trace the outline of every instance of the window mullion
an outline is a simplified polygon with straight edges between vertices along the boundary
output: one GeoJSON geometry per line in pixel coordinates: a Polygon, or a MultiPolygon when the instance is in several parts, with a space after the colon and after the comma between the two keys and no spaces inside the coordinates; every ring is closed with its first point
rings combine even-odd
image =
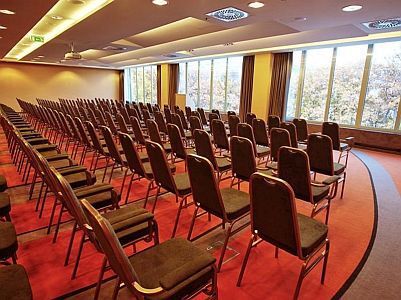
{"type": "Polygon", "coordinates": [[[224,112],[228,111],[227,110],[227,91],[228,75],[228,59],[227,57],[226,61],[225,80],[225,95],[224,108],[224,112]]]}
{"type": "Polygon", "coordinates": [[[211,111],[213,107],[213,83],[214,67],[214,60],[211,60],[211,68],[210,85],[210,95],[209,110],[211,111]]]}
{"type": "Polygon", "coordinates": [[[333,48],[333,52],[332,61],[329,78],[328,89],[327,95],[326,102],[324,117],[324,121],[327,121],[328,119],[330,104],[332,95],[333,87],[334,76],[336,64],[337,52],[337,48],[333,48]]]}
{"type": "Polygon", "coordinates": [[[400,126],[401,124],[401,95],[400,98],[398,108],[397,115],[396,119],[395,126],[394,130],[401,130],[400,126]]]}
{"type": "Polygon", "coordinates": [[[357,113],[355,124],[356,129],[357,128],[361,127],[362,116],[366,97],[369,78],[371,66],[372,65],[373,49],[373,44],[369,44],[368,50],[365,62],[364,71],[362,80],[360,96],[358,104],[357,113]]]}
{"type": "Polygon", "coordinates": [[[200,105],[200,61],[198,61],[198,66],[197,87],[197,107],[201,106],[200,105]]]}
{"type": "Polygon", "coordinates": [[[296,103],[295,117],[300,117],[301,108],[301,104],[303,93],[304,81],[305,77],[306,61],[307,52],[305,49],[303,52],[302,50],[301,63],[299,77],[298,83],[298,87],[296,103]]]}

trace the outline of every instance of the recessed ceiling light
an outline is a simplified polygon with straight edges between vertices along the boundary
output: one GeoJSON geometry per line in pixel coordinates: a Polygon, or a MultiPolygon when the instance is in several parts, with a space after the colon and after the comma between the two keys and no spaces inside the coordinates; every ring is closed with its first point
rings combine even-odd
{"type": "Polygon", "coordinates": [[[44,58],[44,56],[42,55],[38,55],[37,58],[44,58]]]}
{"type": "Polygon", "coordinates": [[[168,1],[166,0],[152,0],[152,3],[156,5],[163,6],[168,4],[168,1]]]}
{"type": "Polygon", "coordinates": [[[50,17],[55,20],[60,20],[64,19],[62,16],[54,15],[50,17]]]}
{"type": "Polygon", "coordinates": [[[4,14],[11,15],[15,14],[15,12],[5,9],[1,9],[0,12],[0,13],[4,14]]]}
{"type": "Polygon", "coordinates": [[[0,25],[0,30],[3,30],[8,28],[4,26],[2,26],[0,25]]]}
{"type": "Polygon", "coordinates": [[[344,7],[343,6],[342,11],[347,12],[352,12],[357,11],[362,9],[362,6],[360,5],[349,5],[344,7]]]}
{"type": "Polygon", "coordinates": [[[307,17],[298,17],[294,18],[294,21],[306,21],[307,19],[307,17]]]}
{"type": "Polygon", "coordinates": [[[256,1],[252,1],[254,2],[250,2],[248,5],[248,7],[257,9],[260,8],[264,7],[265,4],[262,2],[256,1]]]}

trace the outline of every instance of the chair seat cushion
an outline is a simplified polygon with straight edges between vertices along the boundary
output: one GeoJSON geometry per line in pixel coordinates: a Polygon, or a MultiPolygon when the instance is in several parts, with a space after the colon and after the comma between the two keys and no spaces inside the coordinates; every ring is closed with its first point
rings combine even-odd
{"type": "Polygon", "coordinates": [[[179,195],[182,196],[186,195],[191,193],[191,187],[189,178],[188,173],[181,173],[173,175],[173,178],[175,182],[179,195]]]}
{"type": "MultiPolygon", "coordinates": [[[[153,174],[151,166],[149,162],[145,162],[141,165],[143,165],[144,170],[147,177],[151,179],[153,178],[153,174]]],[[[174,173],[176,172],[176,166],[172,164],[169,164],[171,172],[174,173]]]]}
{"type": "Polygon", "coordinates": [[[0,195],[0,217],[4,217],[4,216],[8,215],[11,210],[11,207],[9,195],[7,193],[1,192],[0,195]]]}
{"type": "Polygon", "coordinates": [[[250,197],[248,193],[236,189],[230,188],[224,188],[220,190],[222,199],[227,216],[229,220],[233,220],[247,213],[249,213],[250,209],[250,197]]]}
{"type": "Polygon", "coordinates": [[[0,192],[4,192],[8,187],[6,178],[2,175],[0,175],[0,192]]]}
{"type": "Polygon", "coordinates": [[[85,197],[84,197],[91,205],[97,209],[105,208],[106,207],[115,205],[117,201],[114,199],[113,194],[111,191],[106,191],[108,192],[104,192],[85,197]]]}
{"type": "Polygon", "coordinates": [[[313,199],[315,203],[316,203],[326,198],[326,197],[329,193],[330,189],[330,186],[318,186],[312,185],[311,187],[312,189],[313,199]]]}
{"type": "Polygon", "coordinates": [[[328,228],[326,225],[319,221],[304,215],[298,213],[298,221],[300,230],[301,246],[303,255],[306,256],[310,254],[326,239],[328,232],[328,228]]]}
{"type": "Polygon", "coordinates": [[[231,168],[231,161],[226,157],[216,157],[216,161],[218,169],[220,172],[230,170],[231,168]]]}
{"type": "Polygon", "coordinates": [[[14,225],[10,222],[0,222],[0,259],[7,259],[13,255],[17,250],[18,249],[18,245],[16,233],[14,225]]]}
{"type": "Polygon", "coordinates": [[[276,170],[278,169],[278,163],[274,161],[269,162],[267,163],[267,167],[271,169],[276,170]]]}
{"type": "Polygon", "coordinates": [[[172,151],[171,144],[167,142],[168,143],[163,143],[163,144],[162,146],[165,151],[165,152],[170,153],[172,151]]]}
{"type": "Polygon", "coordinates": [[[25,300],[32,299],[32,292],[27,273],[26,272],[23,266],[14,264],[2,267],[0,267],[0,280],[1,284],[0,293],[0,299],[15,300],[25,300]]]}
{"type": "Polygon", "coordinates": [[[334,173],[335,175],[339,175],[343,173],[345,170],[346,166],[342,164],[334,162],[334,173]]]}
{"type": "Polygon", "coordinates": [[[55,154],[59,153],[55,150],[57,150],[57,145],[53,144],[49,144],[45,143],[47,144],[39,144],[33,145],[33,148],[40,152],[40,153],[54,150],[56,152],[54,152],[55,154]]]}
{"type": "Polygon", "coordinates": [[[349,147],[350,146],[346,143],[340,143],[340,149],[338,150],[343,151],[344,151],[348,149],[349,147]]]}
{"type": "Polygon", "coordinates": [[[177,297],[177,293],[183,293],[183,297],[186,292],[195,290],[193,285],[201,283],[203,285],[204,281],[199,279],[205,272],[211,275],[210,268],[215,262],[215,258],[205,251],[198,248],[188,241],[181,238],[175,238],[167,241],[154,247],[149,248],[131,257],[130,261],[135,270],[141,270],[138,280],[141,285],[146,288],[155,288],[161,286],[169,292],[150,298],[153,299],[179,299],[181,297],[177,297]]]}
{"type": "Polygon", "coordinates": [[[58,170],[63,168],[70,167],[71,165],[71,161],[68,159],[63,159],[59,160],[49,161],[49,165],[52,167],[53,167],[58,170]]]}
{"type": "Polygon", "coordinates": [[[258,157],[262,157],[266,156],[270,154],[270,148],[268,147],[263,146],[259,145],[256,145],[256,149],[257,155],[258,157]]]}
{"type": "Polygon", "coordinates": [[[80,199],[94,195],[106,192],[110,192],[113,190],[113,186],[111,184],[103,183],[98,183],[93,185],[81,187],[74,190],[75,195],[80,199]]]}
{"type": "MultiPolygon", "coordinates": [[[[90,180],[87,176],[87,172],[83,171],[80,172],[67,174],[62,176],[66,179],[73,189],[76,188],[88,185],[88,178],[90,182],[90,180]]],[[[89,174],[93,175],[92,173],[89,174]]]]}

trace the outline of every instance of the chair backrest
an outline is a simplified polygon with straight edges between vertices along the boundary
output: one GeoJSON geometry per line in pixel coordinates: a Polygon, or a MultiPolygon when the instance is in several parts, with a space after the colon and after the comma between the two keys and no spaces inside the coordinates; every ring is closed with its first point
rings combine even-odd
{"type": "Polygon", "coordinates": [[[190,116],[192,115],[192,111],[191,107],[187,106],[185,106],[185,112],[187,120],[189,121],[190,116]]]}
{"type": "Polygon", "coordinates": [[[82,202],[82,206],[88,220],[88,222],[92,229],[112,269],[116,273],[120,280],[124,282],[131,292],[136,292],[132,286],[133,283],[138,281],[138,277],[122,247],[117,236],[108,220],[101,216],[99,212],[87,201],[84,199],[82,202]]]}
{"type": "Polygon", "coordinates": [[[89,108],[88,110],[89,114],[89,121],[92,122],[92,123],[97,129],[98,125],[97,119],[95,113],[93,109],[89,108]]]}
{"type": "Polygon", "coordinates": [[[218,109],[212,109],[211,112],[212,113],[217,115],[220,120],[221,118],[221,117],[220,113],[218,109]]]}
{"type": "Polygon", "coordinates": [[[155,121],[157,124],[160,132],[167,134],[168,131],[167,130],[166,122],[165,121],[163,115],[160,111],[155,111],[154,114],[155,121]]]}
{"type": "Polygon", "coordinates": [[[98,124],[103,126],[107,126],[106,121],[104,118],[104,116],[101,110],[97,109],[95,111],[96,118],[97,116],[98,124]]]}
{"type": "Polygon", "coordinates": [[[281,147],[279,151],[278,164],[278,177],[282,179],[288,183],[292,188],[296,197],[297,198],[309,202],[314,203],[312,194],[311,185],[311,181],[309,161],[308,154],[304,151],[296,148],[286,147],[281,147]]]}
{"type": "Polygon", "coordinates": [[[119,126],[119,131],[124,133],[128,133],[129,132],[128,129],[126,122],[122,114],[117,114],[116,117],[117,122],[119,126]]]}
{"type": "Polygon", "coordinates": [[[74,138],[80,141],[82,141],[82,139],[79,133],[75,123],[71,115],[67,115],[66,118],[70,127],[70,129],[72,133],[74,138]]]}
{"type": "Polygon", "coordinates": [[[217,120],[220,119],[218,114],[211,112],[213,113],[209,113],[209,124],[210,126],[213,120],[217,120]]]}
{"type": "Polygon", "coordinates": [[[195,144],[196,152],[198,155],[206,158],[211,162],[215,169],[217,165],[211,141],[209,134],[206,131],[202,130],[195,130],[194,133],[194,140],[195,144]]]}
{"type": "Polygon", "coordinates": [[[124,164],[121,156],[118,149],[116,144],[113,138],[112,132],[111,132],[110,128],[109,128],[105,126],[100,126],[100,128],[110,155],[113,160],[119,164],[122,165],[124,164]]]}
{"type": "Polygon", "coordinates": [[[192,136],[194,135],[194,130],[197,129],[203,130],[203,126],[201,122],[200,117],[194,115],[189,118],[190,128],[192,136]]]}
{"type": "Polygon", "coordinates": [[[164,112],[167,124],[172,123],[172,114],[170,108],[165,106],[164,108],[164,112]]]}
{"type": "Polygon", "coordinates": [[[253,113],[247,113],[246,116],[246,118],[245,122],[251,126],[252,126],[253,122],[253,119],[257,118],[255,117],[257,116],[253,113]]]}
{"type": "Polygon", "coordinates": [[[119,132],[119,137],[122,148],[124,152],[129,169],[137,174],[142,177],[146,177],[146,175],[143,167],[142,162],[139,156],[138,151],[132,138],[130,135],[125,133],[119,132]]]}
{"type": "Polygon", "coordinates": [[[152,141],[146,141],[146,148],[155,181],[158,186],[162,187],[172,193],[177,194],[177,190],[175,184],[175,182],[172,176],[171,170],[168,164],[165,152],[160,144],[152,141]]]}
{"type": "Polygon", "coordinates": [[[291,146],[290,135],[288,131],[288,130],[281,128],[273,128],[270,132],[270,140],[271,160],[273,161],[277,161],[278,159],[278,153],[280,148],[284,146],[290,147],[291,146]]]}
{"type": "Polygon", "coordinates": [[[294,117],[293,122],[296,127],[296,129],[298,141],[306,141],[308,138],[308,132],[307,121],[304,119],[299,118],[295,118],[294,117]]]}
{"type": "Polygon", "coordinates": [[[238,132],[238,136],[243,137],[249,139],[252,143],[254,148],[254,152],[256,156],[256,143],[252,127],[248,124],[244,123],[239,123],[237,126],[238,132]]]}
{"type": "Polygon", "coordinates": [[[256,144],[264,146],[269,147],[269,141],[267,129],[265,121],[261,119],[253,118],[252,122],[252,126],[256,144]]]}
{"type": "Polygon", "coordinates": [[[126,107],[122,106],[120,109],[120,112],[124,119],[125,123],[129,123],[129,115],[126,107]]]}
{"type": "Polygon", "coordinates": [[[87,146],[91,146],[90,140],[90,136],[89,138],[82,122],[80,118],[76,117],[75,116],[74,120],[77,128],[79,132],[83,143],[87,146]]]}
{"type": "Polygon", "coordinates": [[[236,112],[234,111],[227,111],[227,116],[229,119],[229,116],[236,116],[236,112]]]}
{"type": "Polygon", "coordinates": [[[228,117],[228,121],[230,133],[230,137],[239,135],[238,134],[238,129],[237,127],[240,122],[240,118],[236,115],[231,115],[229,116],[228,117]]]}
{"type": "Polygon", "coordinates": [[[169,139],[170,141],[172,151],[175,156],[179,158],[185,159],[186,157],[186,153],[180,131],[177,125],[173,124],[168,124],[167,126],[169,139]]]}
{"type": "Polygon", "coordinates": [[[334,175],[333,150],[332,142],[330,137],[326,135],[316,134],[310,134],[308,138],[307,151],[309,158],[310,165],[311,171],[331,176],[334,175]]]}
{"type": "Polygon", "coordinates": [[[101,154],[104,154],[104,152],[102,144],[100,141],[98,134],[94,126],[91,122],[87,121],[85,124],[91,139],[94,149],[101,154]]]}
{"type": "Polygon", "coordinates": [[[214,169],[211,163],[207,158],[196,155],[190,154],[187,158],[188,173],[190,180],[192,195],[194,202],[198,203],[201,208],[210,213],[226,220],[226,216],[223,202],[215,175],[214,169]]]}
{"type": "Polygon", "coordinates": [[[252,143],[249,139],[242,137],[235,136],[230,138],[231,160],[232,168],[232,172],[233,176],[242,180],[249,181],[250,176],[256,171],[256,163],[255,156],[252,143]]]}
{"type": "Polygon", "coordinates": [[[181,136],[182,137],[184,138],[185,136],[185,132],[184,128],[182,124],[182,120],[180,116],[178,114],[174,113],[172,115],[172,124],[176,125],[179,128],[181,136]]]}
{"type": "Polygon", "coordinates": [[[181,122],[184,129],[187,130],[189,129],[187,120],[184,113],[180,108],[177,112],[181,119],[181,122]]]}
{"type": "Polygon", "coordinates": [[[268,118],[267,123],[269,132],[272,128],[274,128],[280,127],[280,117],[273,115],[269,115],[268,118]]]}
{"type": "Polygon", "coordinates": [[[118,132],[117,128],[113,119],[113,115],[112,117],[111,113],[107,112],[104,114],[106,115],[107,127],[109,127],[110,128],[112,133],[116,135],[118,132]]]}
{"type": "Polygon", "coordinates": [[[224,149],[228,151],[230,150],[229,143],[229,142],[226,131],[225,126],[222,120],[218,119],[217,120],[213,120],[211,124],[211,129],[213,137],[213,141],[216,146],[221,149],[224,149]]]}
{"type": "Polygon", "coordinates": [[[145,109],[143,109],[142,112],[143,119],[146,124],[147,120],[150,120],[151,118],[151,116],[149,110],[145,109]]]}
{"type": "Polygon", "coordinates": [[[286,129],[289,133],[290,135],[291,147],[296,148],[298,148],[298,140],[297,136],[296,129],[295,125],[291,122],[283,122],[280,124],[280,128],[286,129]]]}
{"type": "Polygon", "coordinates": [[[150,140],[157,143],[163,147],[163,144],[158,127],[155,121],[150,119],[149,119],[146,121],[146,125],[147,127],[150,140]]]}
{"type": "Polygon", "coordinates": [[[151,104],[152,103],[146,103],[146,106],[149,112],[149,113],[153,113],[153,108],[151,104]]]}
{"type": "Polygon", "coordinates": [[[337,123],[331,122],[323,122],[322,127],[322,134],[326,135],[330,137],[332,141],[333,150],[340,150],[340,131],[339,126],[337,123]]]}
{"type": "Polygon", "coordinates": [[[138,120],[142,120],[143,119],[141,114],[140,112],[141,110],[139,106],[137,105],[139,104],[135,104],[134,102],[133,107],[136,112],[136,113],[138,120]]]}
{"type": "Polygon", "coordinates": [[[294,193],[290,185],[283,180],[258,173],[251,175],[250,184],[250,192],[251,206],[250,210],[251,222],[251,229],[253,233],[256,231],[259,237],[280,248],[294,255],[302,257],[299,227],[296,206],[294,197],[294,193]]]}
{"type": "Polygon", "coordinates": [[[130,119],[131,124],[135,139],[139,144],[144,145],[145,145],[145,139],[141,128],[139,119],[135,117],[131,116],[130,119]]]}
{"type": "Polygon", "coordinates": [[[197,111],[198,111],[200,115],[200,119],[201,119],[203,125],[207,125],[207,120],[206,115],[203,108],[198,108],[197,111]]]}

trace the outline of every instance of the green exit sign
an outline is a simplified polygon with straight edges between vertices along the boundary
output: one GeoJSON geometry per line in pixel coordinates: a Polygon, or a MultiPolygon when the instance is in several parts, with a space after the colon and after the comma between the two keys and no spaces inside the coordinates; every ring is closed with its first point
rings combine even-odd
{"type": "Polygon", "coordinates": [[[43,36],[33,35],[31,37],[31,41],[36,42],[44,43],[44,38],[43,36]]]}

